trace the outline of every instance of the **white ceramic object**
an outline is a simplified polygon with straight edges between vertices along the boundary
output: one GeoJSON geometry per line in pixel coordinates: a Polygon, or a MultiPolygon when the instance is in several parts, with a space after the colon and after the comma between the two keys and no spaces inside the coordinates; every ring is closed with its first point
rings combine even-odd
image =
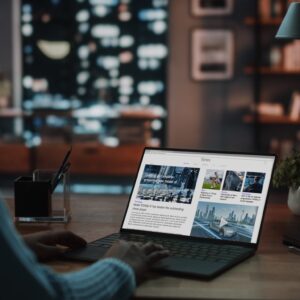
{"type": "Polygon", "coordinates": [[[294,189],[290,188],[289,190],[288,197],[288,206],[292,213],[296,215],[300,215],[300,186],[298,189],[294,189]]]}

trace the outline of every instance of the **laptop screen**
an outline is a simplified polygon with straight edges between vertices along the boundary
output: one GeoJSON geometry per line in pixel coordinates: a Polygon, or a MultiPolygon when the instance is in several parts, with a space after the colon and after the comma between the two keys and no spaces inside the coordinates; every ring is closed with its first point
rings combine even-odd
{"type": "Polygon", "coordinates": [[[146,149],[144,154],[128,206],[122,228],[128,229],[180,235],[221,240],[227,240],[248,243],[256,243],[258,238],[275,158],[271,155],[230,154],[174,150],[146,149]]]}

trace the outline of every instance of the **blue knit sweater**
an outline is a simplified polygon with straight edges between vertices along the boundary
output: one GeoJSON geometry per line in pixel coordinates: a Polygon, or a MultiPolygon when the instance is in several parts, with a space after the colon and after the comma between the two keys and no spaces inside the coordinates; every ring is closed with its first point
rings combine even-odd
{"type": "Polygon", "coordinates": [[[74,299],[78,300],[83,299],[93,300],[100,299],[128,299],[134,291],[135,283],[134,272],[128,265],[117,259],[111,258],[102,260],[95,263],[89,267],[77,272],[62,274],[55,273],[50,269],[38,263],[33,253],[28,249],[23,241],[18,235],[14,228],[4,203],[0,199],[0,300],[23,299],[39,300],[74,299]]]}

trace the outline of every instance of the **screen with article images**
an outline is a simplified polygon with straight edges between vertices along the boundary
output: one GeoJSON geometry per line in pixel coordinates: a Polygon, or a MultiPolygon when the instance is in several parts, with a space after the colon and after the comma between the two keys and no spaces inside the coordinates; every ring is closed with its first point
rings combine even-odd
{"type": "Polygon", "coordinates": [[[165,233],[203,238],[249,243],[256,243],[258,238],[275,158],[271,155],[229,154],[174,150],[146,149],[141,164],[122,227],[126,229],[165,233]]]}
{"type": "Polygon", "coordinates": [[[196,168],[192,168],[171,166],[153,165],[145,165],[143,175],[139,187],[136,199],[143,200],[159,201],[164,202],[180,203],[191,204],[198,174],[200,169],[196,168]]]}

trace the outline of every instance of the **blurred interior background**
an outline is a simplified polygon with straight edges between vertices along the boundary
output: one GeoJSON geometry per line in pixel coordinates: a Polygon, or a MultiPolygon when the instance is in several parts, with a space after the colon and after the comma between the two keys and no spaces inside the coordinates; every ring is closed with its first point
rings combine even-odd
{"type": "Polygon", "coordinates": [[[56,169],[72,144],[73,150],[71,158],[72,191],[80,193],[129,193],[144,146],[252,152],[276,152],[281,159],[290,154],[294,148],[300,150],[300,95],[298,88],[300,81],[300,41],[275,41],[275,35],[290,1],[286,0],[64,0],[1,0],[0,5],[0,186],[5,192],[12,193],[13,181],[17,176],[31,174],[34,169],[56,169]]]}

